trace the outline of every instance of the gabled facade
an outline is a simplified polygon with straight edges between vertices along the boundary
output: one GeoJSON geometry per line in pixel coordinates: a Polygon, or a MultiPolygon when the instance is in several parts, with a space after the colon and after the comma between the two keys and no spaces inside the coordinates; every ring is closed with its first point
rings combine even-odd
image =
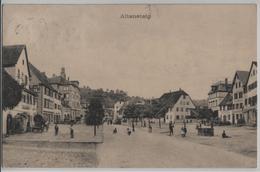
{"type": "Polygon", "coordinates": [[[233,101],[233,95],[232,93],[228,93],[219,105],[220,107],[220,108],[219,112],[218,117],[222,122],[227,123],[225,122],[230,122],[231,125],[232,121],[232,117],[233,101]]]}
{"type": "Polygon", "coordinates": [[[83,116],[80,101],[81,100],[80,95],[79,82],[77,81],[70,81],[68,77],[68,80],[66,77],[65,68],[63,68],[62,67],[60,76],[54,76],[50,78],[49,77],[49,82],[53,88],[59,91],[62,95],[62,111],[64,114],[65,121],[75,120],[80,118],[83,116]]]}
{"type": "Polygon", "coordinates": [[[214,113],[218,114],[219,110],[219,105],[226,95],[231,92],[232,88],[232,84],[228,82],[228,80],[226,77],[225,81],[220,81],[211,85],[211,89],[209,93],[208,94],[208,108],[212,110],[214,113]]]}
{"type": "Polygon", "coordinates": [[[37,109],[37,113],[38,113],[44,116],[43,117],[51,123],[58,123],[63,122],[64,118],[61,112],[61,94],[50,85],[46,76],[45,73],[39,71],[34,65],[30,64],[29,65],[31,73],[31,83],[30,81],[31,89],[32,87],[36,93],[37,91],[38,96],[37,109]]]}
{"type": "Polygon", "coordinates": [[[250,68],[248,77],[245,85],[245,92],[244,107],[243,112],[246,124],[255,125],[257,122],[257,62],[255,61],[253,61],[250,68]]]}
{"type": "Polygon", "coordinates": [[[166,100],[167,104],[165,106],[167,109],[167,111],[165,115],[166,123],[168,123],[171,121],[173,122],[178,121],[182,121],[186,119],[186,116],[190,116],[192,108],[193,109],[195,109],[195,106],[190,97],[187,93],[180,89],[179,91],[172,92],[164,94],[160,99],[168,99],[166,100]]]}
{"type": "MultiPolygon", "coordinates": [[[[12,109],[8,109],[3,112],[4,128],[8,125],[10,126],[12,124],[7,124],[7,122],[14,121],[19,121],[20,128],[21,128],[19,132],[24,132],[30,129],[34,124],[33,118],[37,111],[37,95],[34,91],[30,89],[30,78],[31,76],[29,68],[27,53],[25,45],[15,45],[11,46],[3,46],[3,67],[6,72],[23,87],[22,90],[22,98],[20,102],[17,106],[12,109]]],[[[7,132],[5,134],[10,131],[7,130],[3,130],[7,132]]]]}
{"type": "Polygon", "coordinates": [[[245,91],[244,88],[246,87],[246,83],[248,76],[249,72],[247,71],[236,71],[235,75],[234,76],[232,87],[233,107],[231,121],[232,124],[237,124],[237,123],[239,119],[243,119],[244,99],[245,98],[244,91],[245,91]]]}

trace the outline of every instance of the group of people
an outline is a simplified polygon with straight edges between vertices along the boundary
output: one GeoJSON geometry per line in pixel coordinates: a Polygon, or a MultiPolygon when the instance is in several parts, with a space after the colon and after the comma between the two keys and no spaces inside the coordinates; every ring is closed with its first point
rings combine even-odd
{"type": "MultiPolygon", "coordinates": [[[[169,127],[169,134],[170,132],[169,136],[171,136],[175,133],[173,133],[175,122],[174,123],[171,121],[170,120],[169,127]]],[[[186,136],[187,132],[186,124],[184,121],[183,126],[181,129],[181,136],[184,137],[186,136]]]]}
{"type": "MultiPolygon", "coordinates": [[[[74,138],[74,133],[73,124],[70,124],[70,138],[74,138]]],[[[57,136],[59,132],[59,127],[57,123],[56,123],[54,127],[55,132],[55,136],[57,136]]]]}

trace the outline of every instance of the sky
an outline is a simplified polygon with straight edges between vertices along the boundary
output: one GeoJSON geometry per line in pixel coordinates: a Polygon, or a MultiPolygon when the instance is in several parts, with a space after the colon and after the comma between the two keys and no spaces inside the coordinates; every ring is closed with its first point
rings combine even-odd
{"type": "Polygon", "coordinates": [[[256,60],[257,51],[256,42],[257,30],[256,25],[256,5],[123,5],[4,5],[3,12],[3,45],[26,44],[29,61],[49,76],[60,73],[61,67],[65,67],[70,80],[79,80],[81,86],[88,86],[92,88],[119,89],[127,91],[130,96],[142,96],[146,98],[159,97],[165,92],[174,91],[181,88],[189,94],[192,99],[206,99],[212,83],[227,78],[231,81],[236,70],[249,70],[252,60],[256,60]],[[151,14],[151,18],[121,18],[122,14],[151,14]]]}

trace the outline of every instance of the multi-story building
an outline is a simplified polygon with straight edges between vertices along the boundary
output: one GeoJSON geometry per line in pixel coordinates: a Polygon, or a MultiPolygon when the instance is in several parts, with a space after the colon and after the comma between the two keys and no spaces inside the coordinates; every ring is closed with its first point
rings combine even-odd
{"type": "Polygon", "coordinates": [[[211,85],[211,89],[209,93],[208,94],[208,108],[212,110],[217,116],[219,111],[220,110],[219,107],[220,102],[222,101],[227,94],[231,92],[232,88],[232,84],[230,83],[228,83],[228,79],[226,78],[224,82],[223,81],[219,81],[211,85]]]}
{"type": "Polygon", "coordinates": [[[22,86],[22,98],[20,102],[17,106],[12,109],[8,109],[3,112],[3,118],[4,122],[3,124],[4,134],[8,133],[10,128],[6,129],[6,126],[10,126],[11,124],[7,124],[8,121],[13,121],[12,124],[16,123],[19,124],[20,132],[26,131],[30,127],[34,124],[33,118],[36,113],[37,95],[34,91],[31,90],[29,86],[30,84],[30,78],[31,76],[29,68],[27,52],[25,45],[15,45],[11,46],[3,46],[3,66],[5,71],[15,80],[22,86]]]}
{"type": "Polygon", "coordinates": [[[30,84],[32,89],[38,94],[37,109],[37,113],[41,114],[43,117],[51,123],[58,123],[64,120],[64,118],[61,112],[61,94],[51,86],[45,73],[41,72],[35,66],[30,63],[29,66],[31,73],[31,80],[30,84]]]}
{"type": "Polygon", "coordinates": [[[120,111],[123,106],[124,106],[125,102],[121,101],[119,101],[114,104],[114,109],[113,120],[117,119],[118,118],[122,118],[123,116],[123,115],[122,111],[120,111]]]}
{"type": "Polygon", "coordinates": [[[64,115],[65,120],[69,121],[70,120],[76,120],[82,118],[83,114],[81,114],[82,112],[80,101],[81,100],[80,95],[79,82],[77,81],[70,81],[69,78],[66,78],[65,68],[63,68],[62,67],[60,76],[57,76],[53,75],[53,77],[49,78],[49,82],[53,88],[59,91],[62,95],[62,112],[64,115]]]}
{"type": "Polygon", "coordinates": [[[232,93],[228,93],[225,97],[221,102],[220,105],[219,103],[220,108],[218,116],[221,121],[225,123],[228,122],[232,123],[232,114],[233,104],[233,100],[232,93]]]}
{"type": "Polygon", "coordinates": [[[180,89],[180,90],[163,94],[159,99],[161,101],[166,102],[164,108],[168,110],[167,111],[165,115],[166,123],[169,123],[170,121],[174,122],[178,121],[182,121],[186,119],[187,116],[190,116],[190,113],[192,109],[195,109],[195,106],[190,97],[186,92],[180,89]]]}
{"type": "Polygon", "coordinates": [[[244,107],[243,112],[245,120],[246,123],[252,125],[256,125],[257,121],[257,62],[255,61],[253,61],[250,68],[248,78],[247,78],[244,91],[245,91],[244,102],[244,107]]]}
{"type": "Polygon", "coordinates": [[[236,71],[235,75],[234,76],[232,87],[233,101],[233,107],[231,121],[232,124],[237,124],[239,119],[243,119],[244,100],[244,89],[246,86],[246,84],[249,72],[247,71],[236,71]]]}

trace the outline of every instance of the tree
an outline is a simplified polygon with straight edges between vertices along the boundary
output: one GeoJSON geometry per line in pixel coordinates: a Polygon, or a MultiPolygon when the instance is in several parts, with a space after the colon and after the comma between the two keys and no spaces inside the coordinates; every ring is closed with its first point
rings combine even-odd
{"type": "Polygon", "coordinates": [[[88,107],[89,112],[88,110],[89,113],[86,118],[86,123],[89,125],[94,125],[94,136],[96,136],[96,126],[102,124],[103,119],[104,115],[104,111],[102,103],[100,99],[101,98],[93,98],[90,100],[89,109],[88,107]]]}
{"type": "Polygon", "coordinates": [[[18,105],[18,104],[21,100],[22,96],[22,88],[8,73],[4,70],[2,70],[2,80],[3,78],[2,83],[3,81],[2,87],[3,85],[2,92],[2,106],[3,110],[10,109],[11,109],[18,105]]]}

